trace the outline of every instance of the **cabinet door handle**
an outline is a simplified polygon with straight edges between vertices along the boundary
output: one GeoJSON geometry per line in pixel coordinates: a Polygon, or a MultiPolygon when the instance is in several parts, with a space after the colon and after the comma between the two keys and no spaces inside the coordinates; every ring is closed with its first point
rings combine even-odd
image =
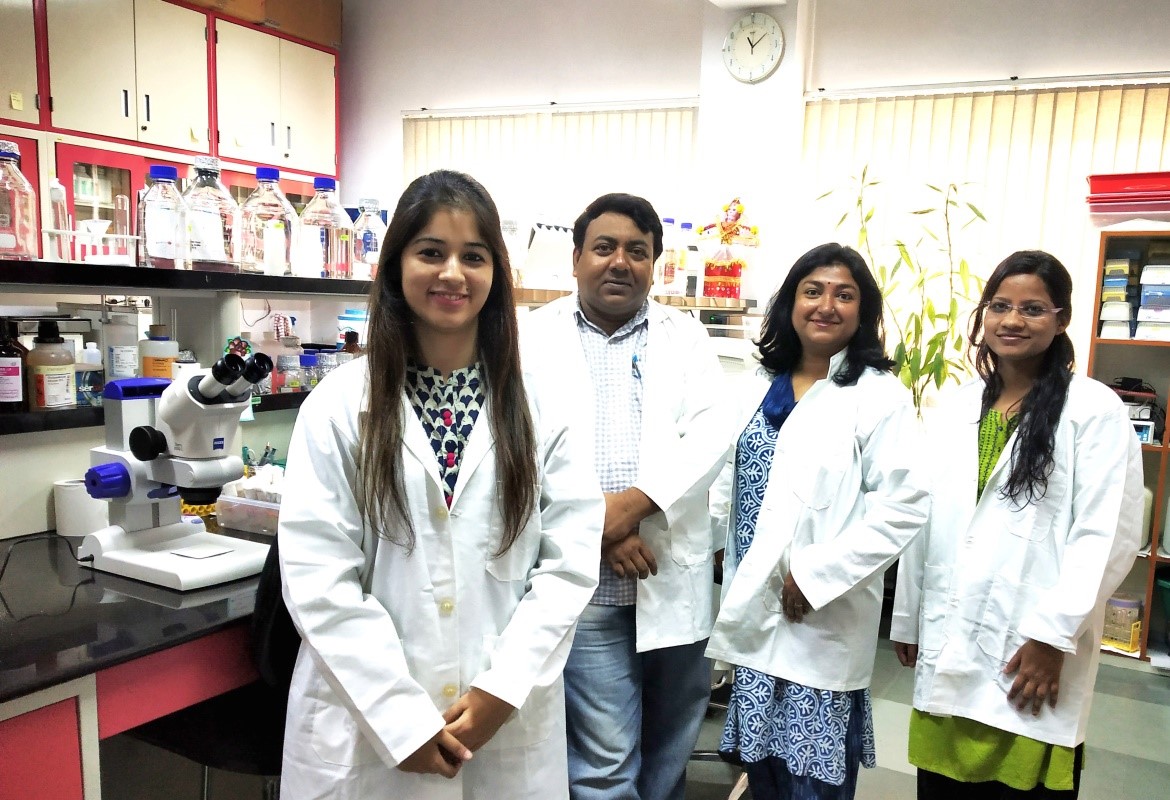
{"type": "Polygon", "coordinates": [[[270,129],[271,145],[275,148],[275,121],[270,124],[270,129]]]}
{"type": "Polygon", "coordinates": [[[124,89],[122,90],[123,112],[125,117],[128,118],[129,116],[129,95],[128,90],[124,89]]]}
{"type": "Polygon", "coordinates": [[[291,126],[286,126],[286,139],[287,145],[286,143],[287,148],[291,150],[291,126]]]}
{"type": "Polygon", "coordinates": [[[145,99],[145,109],[146,121],[149,122],[151,121],[151,115],[150,94],[144,95],[145,99]]]}

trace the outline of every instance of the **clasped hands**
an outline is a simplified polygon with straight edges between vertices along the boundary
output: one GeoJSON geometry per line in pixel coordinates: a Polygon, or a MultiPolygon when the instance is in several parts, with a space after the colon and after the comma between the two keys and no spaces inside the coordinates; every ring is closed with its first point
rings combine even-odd
{"type": "Polygon", "coordinates": [[[619,578],[634,577],[644,579],[657,574],[658,568],[654,553],[638,534],[638,526],[641,521],[659,509],[641,490],[631,488],[624,491],[605,494],[606,509],[602,540],[602,557],[619,578]]]}
{"type": "Polygon", "coordinates": [[[515,710],[513,706],[483,690],[473,687],[442,714],[446,725],[421,747],[398,764],[398,768],[404,772],[434,774],[453,779],[463,764],[472,758],[474,753],[494,736],[515,710]]]}

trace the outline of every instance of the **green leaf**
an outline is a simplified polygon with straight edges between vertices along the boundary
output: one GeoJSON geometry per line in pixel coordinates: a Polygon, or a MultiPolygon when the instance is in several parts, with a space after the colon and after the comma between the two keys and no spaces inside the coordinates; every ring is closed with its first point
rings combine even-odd
{"type": "Polygon", "coordinates": [[[875,209],[871,208],[864,218],[864,222],[867,223],[871,220],[874,214],[875,209]]]}
{"type": "Polygon", "coordinates": [[[868,164],[864,165],[861,172],[860,181],[864,184],[867,174],[868,168],[868,164]]]}
{"type": "Polygon", "coordinates": [[[843,225],[848,217],[848,212],[844,212],[835,227],[839,228],[843,225]]]}
{"type": "Polygon", "coordinates": [[[933,368],[934,381],[936,389],[941,388],[946,379],[948,372],[945,361],[940,354],[935,360],[933,368]]]}
{"type": "Polygon", "coordinates": [[[818,201],[822,200],[830,196],[834,193],[835,189],[830,189],[819,196],[815,199],[818,201]]]}
{"type": "Polygon", "coordinates": [[[938,210],[934,208],[928,208],[916,210],[909,212],[913,215],[923,215],[935,213],[938,210]]]}
{"type": "Polygon", "coordinates": [[[987,222],[987,220],[983,213],[973,204],[967,201],[966,205],[973,213],[977,217],[982,221],[987,222]]]}
{"type": "Polygon", "coordinates": [[[943,193],[943,190],[938,187],[928,183],[928,184],[925,185],[930,189],[938,193],[943,193]]]}

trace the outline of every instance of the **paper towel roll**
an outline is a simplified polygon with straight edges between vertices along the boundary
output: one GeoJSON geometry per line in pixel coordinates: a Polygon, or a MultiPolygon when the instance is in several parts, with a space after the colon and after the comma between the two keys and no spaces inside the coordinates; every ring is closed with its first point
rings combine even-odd
{"type": "Polygon", "coordinates": [[[84,480],[79,479],[55,481],[54,486],[54,504],[56,520],[56,529],[59,535],[74,537],[81,537],[108,526],[108,505],[106,501],[92,498],[86,491],[84,480]]]}

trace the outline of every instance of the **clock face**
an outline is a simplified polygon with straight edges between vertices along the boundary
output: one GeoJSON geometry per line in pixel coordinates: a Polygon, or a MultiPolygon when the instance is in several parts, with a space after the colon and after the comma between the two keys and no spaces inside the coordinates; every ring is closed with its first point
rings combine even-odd
{"type": "Polygon", "coordinates": [[[754,83],[762,80],[770,75],[780,63],[784,47],[783,35],[776,20],[768,14],[754,12],[743,16],[733,24],[726,38],[722,51],[723,62],[731,75],[740,81],[754,83]]]}

